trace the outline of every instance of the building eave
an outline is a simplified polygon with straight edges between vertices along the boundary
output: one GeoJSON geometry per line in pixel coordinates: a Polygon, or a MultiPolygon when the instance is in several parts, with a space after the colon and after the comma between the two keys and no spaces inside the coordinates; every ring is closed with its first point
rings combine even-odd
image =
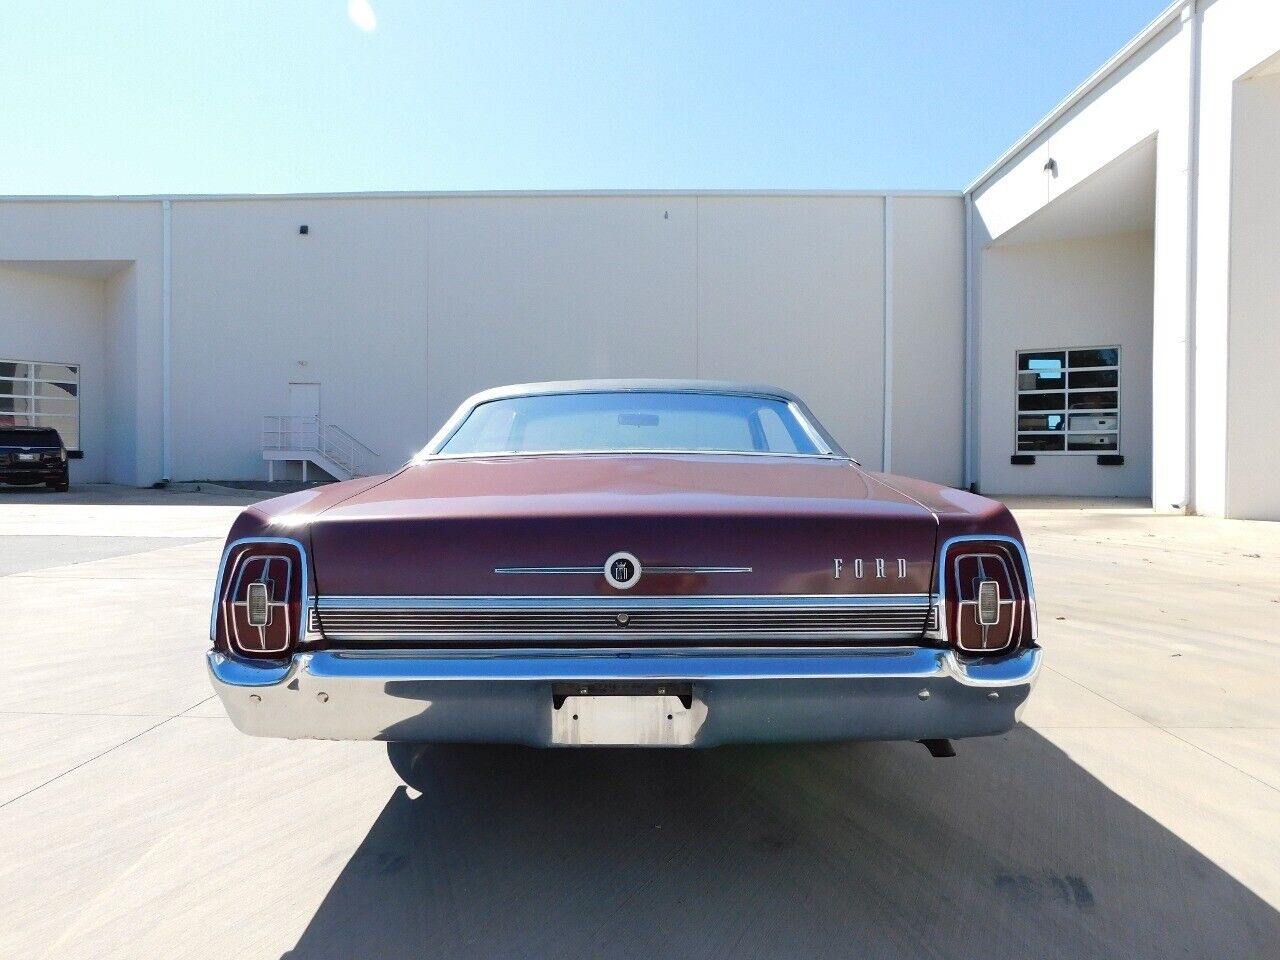
{"type": "Polygon", "coordinates": [[[1196,0],[1175,0],[1123,47],[1069,94],[1033,127],[994,161],[965,188],[964,194],[969,195],[977,191],[1047,131],[1070,110],[1095,90],[1171,23],[1179,17],[1184,9],[1195,4],[1196,0]]]}

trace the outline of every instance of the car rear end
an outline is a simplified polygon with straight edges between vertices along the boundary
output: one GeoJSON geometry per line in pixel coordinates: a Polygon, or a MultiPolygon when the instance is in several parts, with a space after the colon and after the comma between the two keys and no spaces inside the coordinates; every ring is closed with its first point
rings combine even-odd
{"type": "MultiPolygon", "coordinates": [[[[970,512],[941,516],[907,497],[893,496],[865,475],[857,502],[796,494],[795,481],[773,473],[773,483],[792,492],[764,509],[750,497],[722,496],[710,506],[692,476],[679,477],[677,495],[645,490],[645,472],[631,470],[633,489],[605,496],[570,490],[564,499],[523,494],[519,511],[483,488],[478,469],[438,465],[429,485],[437,496],[418,500],[408,479],[332,507],[305,521],[295,516],[229,542],[219,580],[209,664],[214,683],[235,724],[247,733],[282,737],[430,742],[500,742],[547,746],[603,745],[706,746],[737,742],[845,740],[935,740],[996,734],[1012,728],[1039,666],[1032,581],[1016,526],[997,503],[979,523],[970,512]],[[442,496],[454,486],[470,495],[442,496]]],[[[741,464],[725,460],[715,472],[718,484],[749,486],[741,464]]],[[[531,467],[520,478],[502,477],[515,490],[536,490],[531,467]]]]}
{"type": "Polygon", "coordinates": [[[21,427],[0,427],[0,483],[20,485],[35,485],[44,484],[56,489],[65,490],[68,485],[67,452],[57,431],[52,429],[21,427]]]}

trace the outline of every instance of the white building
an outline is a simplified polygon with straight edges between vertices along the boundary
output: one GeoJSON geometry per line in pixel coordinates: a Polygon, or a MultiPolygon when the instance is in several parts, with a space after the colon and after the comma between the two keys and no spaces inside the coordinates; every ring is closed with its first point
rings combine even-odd
{"type": "Polygon", "coordinates": [[[587,193],[98,198],[26,197],[0,199],[0,421],[54,424],[83,456],[73,464],[73,482],[264,478],[263,417],[315,415],[369,447],[362,472],[393,468],[410,456],[469,392],[504,382],[602,376],[720,377],[774,382],[802,393],[843,444],[866,465],[1000,493],[1149,496],[1156,508],[1280,520],[1277,370],[1280,361],[1280,84],[1280,4],[1273,0],[1182,0],[1169,9],[961,193],[587,193]]]}

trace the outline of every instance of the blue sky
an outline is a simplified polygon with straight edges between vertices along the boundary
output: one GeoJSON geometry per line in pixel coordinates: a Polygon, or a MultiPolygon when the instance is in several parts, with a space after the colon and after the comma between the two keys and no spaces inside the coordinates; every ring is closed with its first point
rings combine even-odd
{"type": "Polygon", "coordinates": [[[580,2],[442,3],[402,0],[176,0],[172,2],[0,0],[0,194],[626,188],[960,188],[1158,13],[1167,0],[877,0],[873,2],[580,2]]]}

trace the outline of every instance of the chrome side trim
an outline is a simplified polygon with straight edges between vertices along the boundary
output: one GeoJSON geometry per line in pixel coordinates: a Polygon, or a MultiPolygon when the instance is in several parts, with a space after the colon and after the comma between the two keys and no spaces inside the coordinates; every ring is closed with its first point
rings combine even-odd
{"type": "MultiPolygon", "coordinates": [[[[559,566],[495,567],[493,573],[503,575],[530,575],[600,574],[602,569],[600,565],[593,566],[559,566]]],[[[643,569],[645,573],[669,573],[727,574],[752,573],[754,568],[747,566],[666,566],[644,565],[643,569]]]]}
{"type": "Polygon", "coordinates": [[[930,607],[931,594],[870,594],[850,595],[821,594],[809,595],[590,596],[586,595],[562,596],[367,596],[348,596],[326,595],[314,598],[314,605],[321,610],[332,608],[442,609],[577,609],[587,608],[624,610],[650,608],[843,608],[854,609],[871,606],[897,606],[930,607]]]}
{"type": "Polygon", "coordinates": [[[594,650],[544,650],[443,652],[399,651],[371,652],[340,650],[295,654],[291,661],[263,666],[209,650],[206,658],[214,680],[229,686],[263,686],[283,684],[299,674],[322,678],[377,681],[416,680],[518,682],[568,680],[647,680],[884,679],[950,679],[965,687],[998,688],[1033,683],[1041,667],[1042,649],[1036,646],[995,657],[960,658],[954,651],[915,647],[804,650],[764,653],[731,648],[594,650]]]}
{"type": "Polygon", "coordinates": [[[699,596],[497,597],[322,597],[317,600],[317,622],[329,642],[354,646],[403,643],[434,645],[457,643],[503,647],[550,645],[569,643],[613,646],[620,643],[670,645],[745,639],[790,645],[813,641],[838,643],[919,640],[931,623],[930,595],[703,597],[699,596]]]}
{"type": "Polygon", "coordinates": [[[703,721],[686,747],[707,747],[726,743],[809,742],[820,740],[910,740],[997,735],[1015,726],[1041,662],[1038,647],[1000,657],[960,659],[954,652],[940,649],[883,646],[856,650],[841,648],[818,651],[671,650],[585,651],[473,651],[466,654],[333,651],[297,654],[290,660],[263,667],[210,651],[206,661],[213,687],[237,729],[255,736],[336,740],[515,743],[544,747],[566,746],[556,735],[553,689],[556,682],[595,683],[674,681],[690,684],[703,721]]]}

